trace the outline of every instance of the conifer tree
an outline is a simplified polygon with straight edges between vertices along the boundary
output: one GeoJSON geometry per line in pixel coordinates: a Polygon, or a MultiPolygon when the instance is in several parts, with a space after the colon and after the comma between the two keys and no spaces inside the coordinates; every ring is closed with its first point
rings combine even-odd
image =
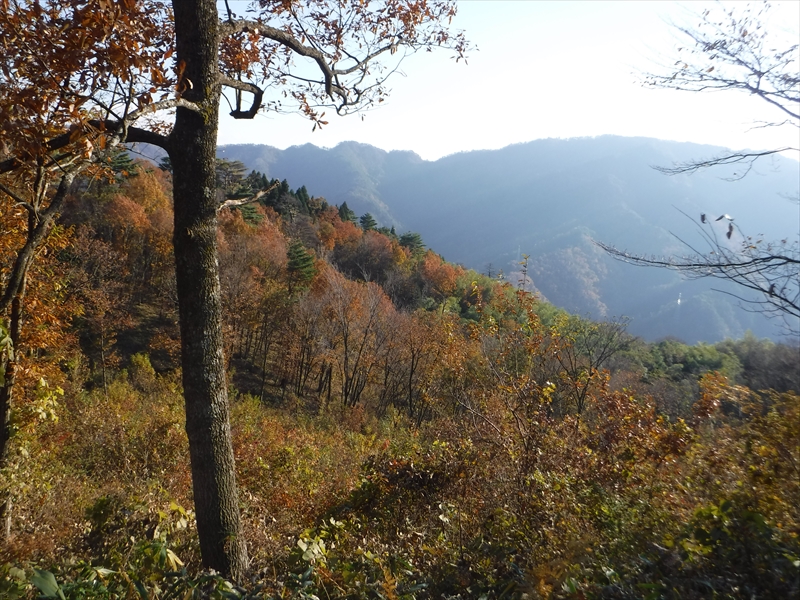
{"type": "Polygon", "coordinates": [[[300,240],[296,239],[290,244],[287,253],[288,260],[289,290],[291,295],[297,288],[303,288],[309,283],[316,273],[313,254],[307,250],[300,240]]]}
{"type": "Polygon", "coordinates": [[[108,160],[109,167],[118,179],[129,177],[137,174],[138,168],[128,152],[123,149],[119,149],[112,153],[108,160]]]}
{"type": "Polygon", "coordinates": [[[373,230],[377,227],[377,223],[373,217],[370,213],[366,213],[361,216],[359,220],[361,227],[364,231],[373,230]]]}
{"type": "Polygon", "coordinates": [[[296,190],[295,195],[299,202],[302,208],[304,213],[310,214],[310,206],[309,208],[310,197],[307,190],[304,185],[296,190]]]}
{"type": "Polygon", "coordinates": [[[163,171],[167,172],[172,173],[173,167],[172,169],[172,164],[169,156],[165,156],[160,159],[158,164],[159,168],[163,171]]]}
{"type": "Polygon", "coordinates": [[[408,248],[412,255],[422,252],[426,247],[419,233],[413,232],[408,232],[401,235],[399,239],[399,242],[401,246],[408,248]]]}
{"type": "Polygon", "coordinates": [[[339,215],[342,221],[345,222],[349,221],[352,222],[357,222],[357,217],[354,211],[353,211],[348,207],[346,202],[342,202],[344,203],[339,207],[339,215]]]}

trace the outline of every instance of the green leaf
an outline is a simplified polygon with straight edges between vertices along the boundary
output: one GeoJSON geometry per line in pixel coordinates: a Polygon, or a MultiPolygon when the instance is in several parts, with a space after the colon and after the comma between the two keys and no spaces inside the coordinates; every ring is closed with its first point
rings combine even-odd
{"type": "Polygon", "coordinates": [[[30,579],[31,583],[39,589],[43,597],[50,598],[59,598],[64,599],[63,593],[58,585],[54,576],[51,572],[44,570],[34,569],[35,573],[30,579]]]}
{"type": "Polygon", "coordinates": [[[149,600],[149,595],[142,582],[137,580],[138,581],[134,581],[134,585],[142,600],[149,600]]]}

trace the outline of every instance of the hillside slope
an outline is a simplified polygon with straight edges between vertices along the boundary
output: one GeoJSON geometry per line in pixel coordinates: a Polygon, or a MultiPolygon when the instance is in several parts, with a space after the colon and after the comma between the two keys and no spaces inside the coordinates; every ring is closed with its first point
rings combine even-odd
{"type": "Polygon", "coordinates": [[[306,188],[336,205],[346,201],[358,215],[369,211],[383,225],[419,232],[428,245],[447,259],[481,271],[502,269],[510,280],[517,282],[520,256],[528,253],[533,284],[548,300],[571,311],[599,318],[626,314],[632,318],[631,331],[650,340],[674,335],[690,343],[740,337],[748,328],[761,336],[780,336],[780,325],[740,309],[736,299],[711,289],[739,292],[716,281],[683,281],[677,274],[655,269],[642,269],[613,261],[592,243],[593,238],[642,254],[668,255],[688,252],[677,236],[691,245],[698,241],[696,228],[682,212],[696,219],[701,213],[734,215],[743,233],[775,239],[798,235],[799,206],[785,197],[798,195],[799,164],[781,157],[758,165],[746,178],[735,182],[725,180],[736,170],[703,172],[690,176],[665,177],[651,167],[716,155],[720,148],[642,138],[605,137],[562,140],[540,140],[496,150],[459,153],[429,163],[410,152],[388,152],[351,141],[326,150],[308,144],[283,150],[257,145],[221,146],[219,156],[242,161],[250,168],[306,188]]]}

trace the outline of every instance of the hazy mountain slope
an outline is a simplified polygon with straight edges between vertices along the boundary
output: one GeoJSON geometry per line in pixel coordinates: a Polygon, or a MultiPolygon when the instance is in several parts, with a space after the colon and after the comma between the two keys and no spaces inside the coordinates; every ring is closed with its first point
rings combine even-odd
{"type": "Polygon", "coordinates": [[[324,150],[310,144],[294,147],[281,151],[267,146],[237,145],[220,147],[218,155],[224,158],[240,160],[250,168],[261,172],[271,178],[287,179],[293,189],[304,184],[312,194],[325,196],[329,202],[339,205],[345,201],[359,211],[359,215],[370,211],[379,222],[394,224],[394,218],[378,193],[378,186],[384,178],[383,166],[387,159],[387,153],[372,146],[350,142],[341,144],[330,150],[324,150]]]}
{"type": "Polygon", "coordinates": [[[747,235],[764,234],[769,240],[799,234],[798,206],[780,194],[798,196],[798,164],[782,157],[759,165],[748,177],[734,183],[722,179],[734,171],[706,171],[690,176],[666,177],[651,166],[712,156],[722,149],[648,139],[606,136],[566,140],[541,140],[497,150],[460,153],[430,163],[409,152],[386,152],[364,144],[344,143],[325,151],[309,144],[281,151],[265,146],[224,146],[219,156],[243,161],[248,167],[288,181],[294,187],[305,184],[310,192],[339,205],[344,201],[360,215],[370,211],[381,224],[397,226],[398,231],[417,230],[429,246],[450,260],[484,271],[489,262],[516,283],[519,253],[531,255],[529,269],[535,285],[549,300],[572,311],[601,317],[625,314],[633,318],[631,331],[650,339],[673,335],[691,342],[741,336],[748,327],[760,335],[776,335],[775,324],[741,310],[732,297],[709,291],[721,283],[708,280],[687,283],[675,274],[661,270],[637,268],[611,260],[590,241],[595,238],[639,253],[665,255],[688,252],[670,232],[693,244],[699,242],[695,227],[680,211],[696,219],[702,211],[714,216],[729,212],[747,235]]]}

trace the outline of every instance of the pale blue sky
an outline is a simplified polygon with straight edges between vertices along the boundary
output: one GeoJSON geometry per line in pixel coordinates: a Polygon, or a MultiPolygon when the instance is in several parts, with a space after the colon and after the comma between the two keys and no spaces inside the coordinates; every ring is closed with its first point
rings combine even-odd
{"type": "MultiPolygon", "coordinates": [[[[413,150],[429,161],[459,151],[500,148],[510,144],[551,137],[562,138],[614,134],[713,144],[734,148],[767,148],[799,144],[797,128],[752,130],[753,121],[781,119],[762,101],[736,92],[703,94],[641,88],[640,73],[658,69],[657,61],[669,62],[679,41],[669,23],[690,24],[698,20],[692,16],[713,2],[509,2],[473,0],[459,3],[459,13],[452,26],[464,29],[478,50],[470,53],[468,65],[454,63],[449,52],[421,53],[406,60],[401,67],[406,76],[396,75],[391,82],[392,96],[377,110],[366,113],[365,118],[332,116],[327,127],[312,133],[311,123],[296,115],[261,114],[253,121],[222,120],[219,143],[256,143],[282,147],[310,143],[328,148],[348,139],[383,148],[413,150]]],[[[776,3],[773,9],[773,28],[796,43],[800,21],[800,1],[776,3]]]]}

